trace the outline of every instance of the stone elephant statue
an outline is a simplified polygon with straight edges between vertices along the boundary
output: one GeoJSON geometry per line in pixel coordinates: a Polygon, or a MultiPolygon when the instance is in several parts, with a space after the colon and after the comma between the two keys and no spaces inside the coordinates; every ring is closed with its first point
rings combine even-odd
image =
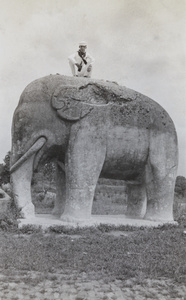
{"type": "Polygon", "coordinates": [[[77,78],[58,75],[50,75],[34,81],[26,87],[22,94],[14,115],[12,127],[11,180],[13,186],[14,198],[24,218],[28,218],[34,215],[34,208],[31,197],[31,182],[33,171],[37,168],[38,164],[55,158],[57,162],[57,174],[56,178],[57,196],[54,213],[60,215],[62,220],[70,221],[84,219],[90,217],[96,185],[99,177],[125,180],[128,184],[128,215],[140,216],[141,212],[142,202],[146,201],[146,211],[143,217],[147,219],[169,221],[173,221],[173,202],[175,181],[178,162],[177,137],[173,122],[165,110],[153,100],[137,92],[112,82],[82,78],[77,78]]]}

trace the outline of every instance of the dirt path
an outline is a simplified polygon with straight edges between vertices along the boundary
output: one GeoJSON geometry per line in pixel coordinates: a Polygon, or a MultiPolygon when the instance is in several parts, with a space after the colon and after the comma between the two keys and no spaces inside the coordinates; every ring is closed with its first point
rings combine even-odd
{"type": "Polygon", "coordinates": [[[94,280],[88,280],[86,274],[82,273],[81,275],[75,274],[69,274],[68,276],[54,273],[44,274],[33,272],[16,272],[15,274],[10,276],[6,275],[0,275],[0,300],[27,300],[31,299],[38,300],[53,300],[57,299],[64,300],[140,300],[148,300],[152,299],[157,300],[186,300],[186,287],[182,284],[176,284],[169,280],[147,280],[140,284],[136,284],[135,279],[126,281],[116,280],[108,283],[106,279],[94,280]]]}

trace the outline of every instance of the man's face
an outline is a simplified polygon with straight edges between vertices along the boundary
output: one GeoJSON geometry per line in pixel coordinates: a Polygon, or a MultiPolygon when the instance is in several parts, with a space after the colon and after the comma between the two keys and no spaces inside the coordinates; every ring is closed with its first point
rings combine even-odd
{"type": "Polygon", "coordinates": [[[79,46],[81,52],[85,53],[87,46],[81,46],[83,45],[79,46]]]}

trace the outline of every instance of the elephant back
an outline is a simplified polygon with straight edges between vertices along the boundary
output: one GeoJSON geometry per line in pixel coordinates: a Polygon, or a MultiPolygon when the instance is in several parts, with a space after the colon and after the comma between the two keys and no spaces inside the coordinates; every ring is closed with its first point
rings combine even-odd
{"type": "Polygon", "coordinates": [[[126,126],[135,126],[149,130],[150,129],[155,129],[164,132],[168,131],[170,132],[175,131],[175,128],[171,118],[168,114],[158,103],[146,96],[138,92],[120,85],[114,82],[93,79],[85,78],[71,77],[60,75],[50,75],[45,77],[35,80],[26,87],[21,96],[17,109],[16,114],[23,115],[27,112],[28,118],[32,118],[33,113],[40,111],[41,119],[47,117],[49,123],[54,116],[57,118],[71,122],[76,122],[90,113],[91,113],[92,117],[95,111],[103,109],[109,111],[108,116],[110,122],[110,126],[115,126],[119,125],[126,126]]]}

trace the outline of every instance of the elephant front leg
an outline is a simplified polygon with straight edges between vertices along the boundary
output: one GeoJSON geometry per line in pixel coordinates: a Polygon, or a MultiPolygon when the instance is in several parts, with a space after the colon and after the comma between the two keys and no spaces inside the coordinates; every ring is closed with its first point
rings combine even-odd
{"type": "Polygon", "coordinates": [[[96,131],[97,130],[93,129],[94,133],[91,134],[86,127],[86,131],[78,132],[75,139],[75,143],[70,143],[67,155],[66,164],[66,200],[65,209],[61,219],[65,221],[75,221],[80,220],[89,219],[91,215],[92,206],[96,185],[102,168],[105,157],[106,152],[106,148],[104,144],[103,140],[96,131]]]}
{"type": "Polygon", "coordinates": [[[35,215],[35,210],[31,197],[31,182],[33,170],[33,156],[32,156],[22,164],[17,169],[13,171],[11,175],[11,179],[13,194],[14,200],[17,207],[20,212],[21,217],[23,218],[27,218],[34,217],[35,215]]]}
{"type": "Polygon", "coordinates": [[[33,166],[35,155],[37,152],[45,144],[46,140],[43,136],[37,140],[29,150],[10,168],[11,176],[11,181],[14,200],[17,207],[20,211],[21,217],[26,218],[32,217],[35,216],[35,210],[34,206],[32,202],[31,193],[31,183],[33,172],[33,166]]]}
{"type": "Polygon", "coordinates": [[[95,185],[89,186],[81,185],[80,187],[74,186],[69,186],[67,189],[67,199],[66,203],[65,210],[61,217],[62,220],[70,222],[77,221],[81,221],[85,220],[90,219],[91,215],[92,206],[96,183],[95,185]]]}

